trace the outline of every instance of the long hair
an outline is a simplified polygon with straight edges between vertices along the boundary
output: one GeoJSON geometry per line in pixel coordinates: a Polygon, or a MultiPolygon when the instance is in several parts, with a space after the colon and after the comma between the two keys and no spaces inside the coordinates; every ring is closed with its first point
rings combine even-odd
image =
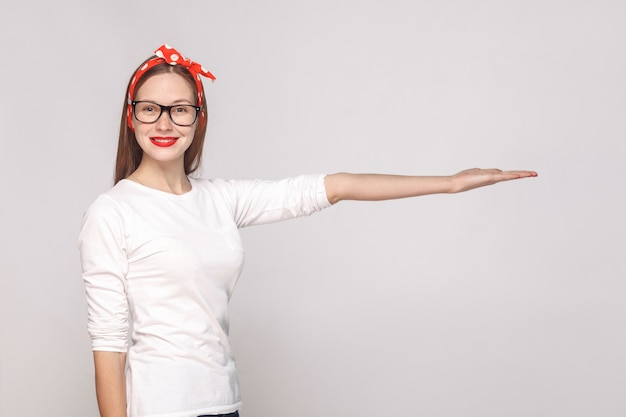
{"type": "MultiPolygon", "coordinates": [[[[128,95],[133,75],[130,79],[125,94],[120,127],[114,180],[114,184],[127,177],[135,171],[141,162],[143,152],[137,142],[134,131],[128,125],[127,117],[128,95]]],[[[185,174],[193,173],[200,166],[207,125],[207,113],[206,96],[202,90],[202,98],[201,109],[192,143],[184,155],[184,164],[185,174]]],[[[137,83],[135,90],[136,93],[146,81],[157,74],[170,73],[181,75],[188,83],[196,98],[198,93],[195,81],[191,73],[185,68],[179,65],[172,65],[165,63],[155,65],[144,73],[137,83]]],[[[149,58],[139,68],[147,62],[149,58]]]]}

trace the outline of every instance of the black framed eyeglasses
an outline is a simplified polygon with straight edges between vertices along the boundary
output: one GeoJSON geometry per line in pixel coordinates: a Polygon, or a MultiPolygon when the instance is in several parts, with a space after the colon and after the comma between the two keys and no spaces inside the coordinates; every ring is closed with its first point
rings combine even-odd
{"type": "Polygon", "coordinates": [[[168,112],[171,121],[178,126],[189,126],[194,124],[201,109],[201,107],[192,105],[184,104],[169,106],[160,105],[160,104],[148,101],[131,101],[134,118],[140,122],[149,124],[154,123],[159,119],[164,111],[168,112]]]}

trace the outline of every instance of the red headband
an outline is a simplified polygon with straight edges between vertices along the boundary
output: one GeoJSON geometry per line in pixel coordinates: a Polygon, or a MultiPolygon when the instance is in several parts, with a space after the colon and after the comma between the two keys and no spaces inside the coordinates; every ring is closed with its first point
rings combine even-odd
{"type": "Polygon", "coordinates": [[[214,81],[215,77],[206,69],[201,65],[186,58],[171,46],[164,44],[155,51],[155,56],[150,59],[136,71],[131,81],[129,88],[127,114],[127,122],[129,127],[133,130],[132,121],[132,101],[134,98],[134,91],[138,81],[145,72],[156,65],[166,63],[173,65],[180,65],[186,68],[192,75],[196,84],[198,94],[197,105],[202,107],[202,93],[203,89],[200,77],[202,75],[214,81]]]}

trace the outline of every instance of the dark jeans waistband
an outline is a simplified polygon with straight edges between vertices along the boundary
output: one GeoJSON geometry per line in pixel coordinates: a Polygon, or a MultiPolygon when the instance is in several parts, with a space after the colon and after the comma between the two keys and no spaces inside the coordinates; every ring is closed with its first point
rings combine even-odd
{"type": "Polygon", "coordinates": [[[238,411],[235,411],[235,412],[227,414],[211,415],[207,415],[197,416],[200,417],[239,417],[239,415],[238,411]]]}

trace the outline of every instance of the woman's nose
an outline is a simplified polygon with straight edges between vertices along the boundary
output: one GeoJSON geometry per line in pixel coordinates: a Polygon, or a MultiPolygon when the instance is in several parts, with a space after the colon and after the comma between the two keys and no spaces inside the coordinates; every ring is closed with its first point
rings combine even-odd
{"type": "Polygon", "coordinates": [[[168,111],[163,111],[158,119],[156,123],[157,124],[156,128],[159,130],[168,130],[172,129],[173,123],[171,120],[170,115],[168,111]]]}

